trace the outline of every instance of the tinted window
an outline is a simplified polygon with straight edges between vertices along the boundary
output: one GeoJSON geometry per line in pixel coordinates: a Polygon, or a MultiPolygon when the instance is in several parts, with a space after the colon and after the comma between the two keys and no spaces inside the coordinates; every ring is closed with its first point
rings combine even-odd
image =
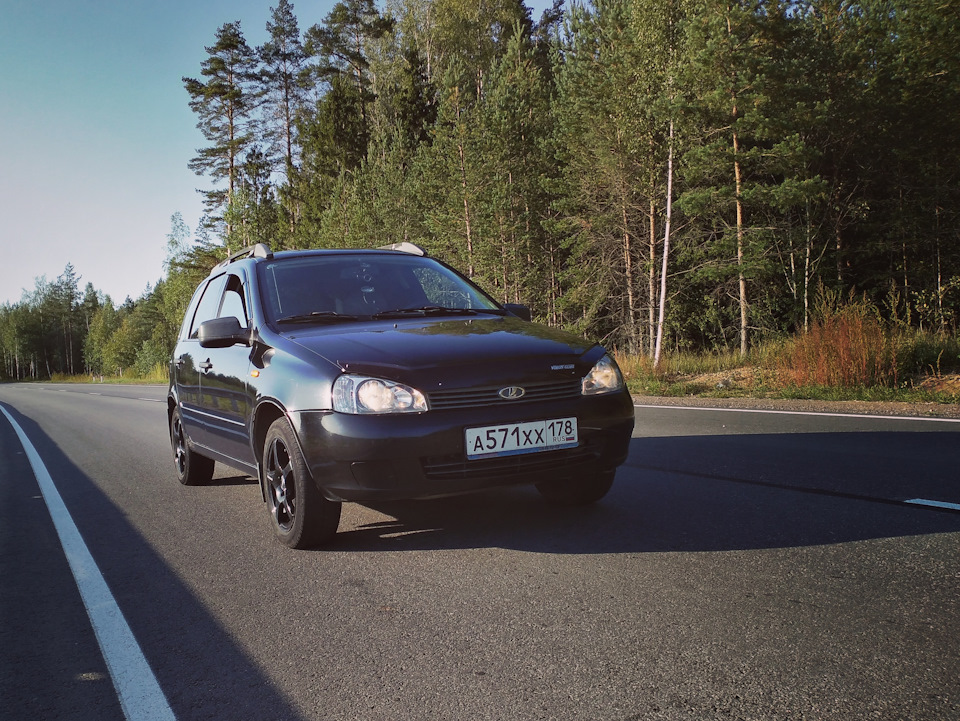
{"type": "Polygon", "coordinates": [[[218,317],[236,317],[240,323],[241,326],[246,327],[248,323],[243,292],[243,287],[239,278],[234,275],[229,276],[229,277],[218,317]]]}
{"type": "Polygon", "coordinates": [[[223,290],[226,280],[226,275],[221,275],[211,280],[204,291],[202,297],[195,313],[191,329],[190,338],[197,338],[199,325],[203,322],[217,317],[223,290]]]}
{"type": "Polygon", "coordinates": [[[456,277],[441,271],[447,271],[443,266],[417,268],[414,272],[427,300],[427,304],[450,308],[465,309],[478,307],[485,308],[489,306],[474,304],[475,299],[471,294],[456,277]]]}
{"type": "Polygon", "coordinates": [[[316,312],[333,312],[344,314],[366,316],[385,311],[434,305],[455,308],[496,309],[497,305],[474,285],[441,264],[429,258],[369,254],[365,255],[334,255],[278,259],[258,266],[264,303],[272,320],[316,312]]]}

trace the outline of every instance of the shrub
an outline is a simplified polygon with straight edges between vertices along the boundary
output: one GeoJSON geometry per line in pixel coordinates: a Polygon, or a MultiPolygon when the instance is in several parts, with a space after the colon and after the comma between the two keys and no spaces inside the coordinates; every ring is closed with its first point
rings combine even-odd
{"type": "Polygon", "coordinates": [[[778,369],[785,380],[797,386],[852,387],[881,386],[896,387],[901,376],[898,364],[899,344],[897,338],[887,330],[876,307],[864,300],[850,302],[841,307],[836,302],[836,297],[827,296],[819,303],[814,321],[808,332],[786,341],[781,351],[778,369]]]}

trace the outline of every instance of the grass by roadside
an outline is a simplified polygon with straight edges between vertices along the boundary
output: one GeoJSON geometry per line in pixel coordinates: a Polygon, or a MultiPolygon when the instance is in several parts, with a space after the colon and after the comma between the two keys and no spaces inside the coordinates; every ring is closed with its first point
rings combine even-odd
{"type": "Polygon", "coordinates": [[[953,335],[927,332],[883,323],[875,307],[865,303],[851,303],[843,306],[819,308],[818,319],[806,333],[763,344],[744,357],[734,352],[711,354],[668,354],[655,369],[649,357],[616,353],[630,390],[636,394],[675,397],[803,399],[825,401],[862,401],[960,404],[960,339],[953,335]]]}
{"type": "Polygon", "coordinates": [[[635,395],[674,397],[787,399],[792,400],[848,401],[955,404],[960,403],[960,374],[934,375],[921,375],[899,387],[877,386],[838,386],[785,384],[775,373],[748,365],[721,371],[657,372],[637,369],[634,361],[617,354],[630,390],[635,395]]]}
{"type": "Polygon", "coordinates": [[[84,374],[75,375],[55,374],[50,378],[50,382],[59,383],[74,383],[79,384],[102,383],[132,385],[146,385],[167,384],[169,379],[167,364],[157,364],[148,373],[141,375],[136,373],[131,370],[122,376],[118,375],[84,374]]]}

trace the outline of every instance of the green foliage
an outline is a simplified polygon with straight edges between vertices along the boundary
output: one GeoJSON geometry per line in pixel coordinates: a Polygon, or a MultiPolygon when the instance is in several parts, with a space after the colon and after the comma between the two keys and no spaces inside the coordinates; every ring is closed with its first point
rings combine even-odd
{"type": "Polygon", "coordinates": [[[219,220],[217,215],[230,201],[241,180],[240,167],[244,153],[250,148],[254,140],[251,115],[256,104],[258,91],[252,86],[256,79],[256,56],[245,40],[238,21],[225,23],[217,31],[215,44],[207,49],[208,57],[201,65],[201,75],[207,81],[186,77],[181,79],[190,97],[190,107],[198,116],[198,127],[211,145],[197,151],[198,155],[190,161],[189,167],[199,175],[208,175],[215,181],[227,181],[226,189],[213,189],[204,193],[211,224],[219,220]]]}
{"type": "Polygon", "coordinates": [[[574,329],[637,356],[653,353],[658,308],[663,300],[664,363],[680,357],[742,357],[795,338],[796,361],[823,370],[859,365],[861,374],[841,382],[899,385],[916,373],[953,366],[960,305],[960,57],[955,49],[960,13],[941,0],[804,0],[610,0],[557,4],[536,23],[520,0],[390,0],[381,8],[369,0],[342,0],[322,20],[301,25],[287,0],[272,8],[263,47],[249,48],[236,21],[221,25],[196,78],[182,79],[207,145],[189,165],[209,180],[208,211],[195,238],[178,218],[171,229],[166,277],[139,300],[116,307],[90,287],[82,294],[71,266],[53,284],[43,279],[18,303],[0,308],[0,345],[4,376],[20,378],[88,372],[142,372],[173,343],[190,293],[213,265],[230,251],[260,241],[282,248],[360,247],[412,240],[463,270],[504,301],[527,302],[539,320],[574,329]],[[830,314],[815,306],[819,287],[843,300],[830,314]],[[664,271],[667,199],[672,203],[670,250],[664,271]],[[852,355],[827,359],[815,340],[852,355]],[[667,195],[668,159],[673,159],[673,192],[667,195]]]}
{"type": "MultiPolygon", "coordinates": [[[[936,0],[869,0],[863,3],[690,0],[597,0],[547,12],[538,26],[517,0],[469,3],[458,0],[395,0],[382,13],[365,0],[349,0],[303,34],[305,103],[300,101],[287,172],[270,174],[231,202],[224,242],[229,247],[270,237],[275,247],[361,246],[411,239],[461,268],[504,300],[529,302],[537,317],[637,352],[653,352],[655,310],[660,302],[668,155],[676,158],[676,199],[666,281],[664,347],[682,351],[741,349],[811,327],[815,291],[821,285],[845,294],[854,287],[876,306],[893,291],[902,300],[898,318],[912,326],[939,332],[956,331],[960,248],[956,231],[960,199],[960,68],[951,44],[960,22],[936,0]]],[[[263,59],[282,36],[295,52],[297,22],[286,4],[275,12],[263,59]]],[[[280,98],[289,77],[273,70],[262,74],[257,96],[280,98]]]]}

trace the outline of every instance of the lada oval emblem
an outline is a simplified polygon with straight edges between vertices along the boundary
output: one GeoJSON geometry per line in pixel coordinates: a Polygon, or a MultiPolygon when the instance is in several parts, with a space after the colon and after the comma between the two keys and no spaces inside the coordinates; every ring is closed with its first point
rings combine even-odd
{"type": "Polygon", "coordinates": [[[499,396],[504,399],[509,400],[516,400],[522,398],[525,394],[525,389],[521,387],[512,386],[504,388],[499,391],[499,396]]]}

